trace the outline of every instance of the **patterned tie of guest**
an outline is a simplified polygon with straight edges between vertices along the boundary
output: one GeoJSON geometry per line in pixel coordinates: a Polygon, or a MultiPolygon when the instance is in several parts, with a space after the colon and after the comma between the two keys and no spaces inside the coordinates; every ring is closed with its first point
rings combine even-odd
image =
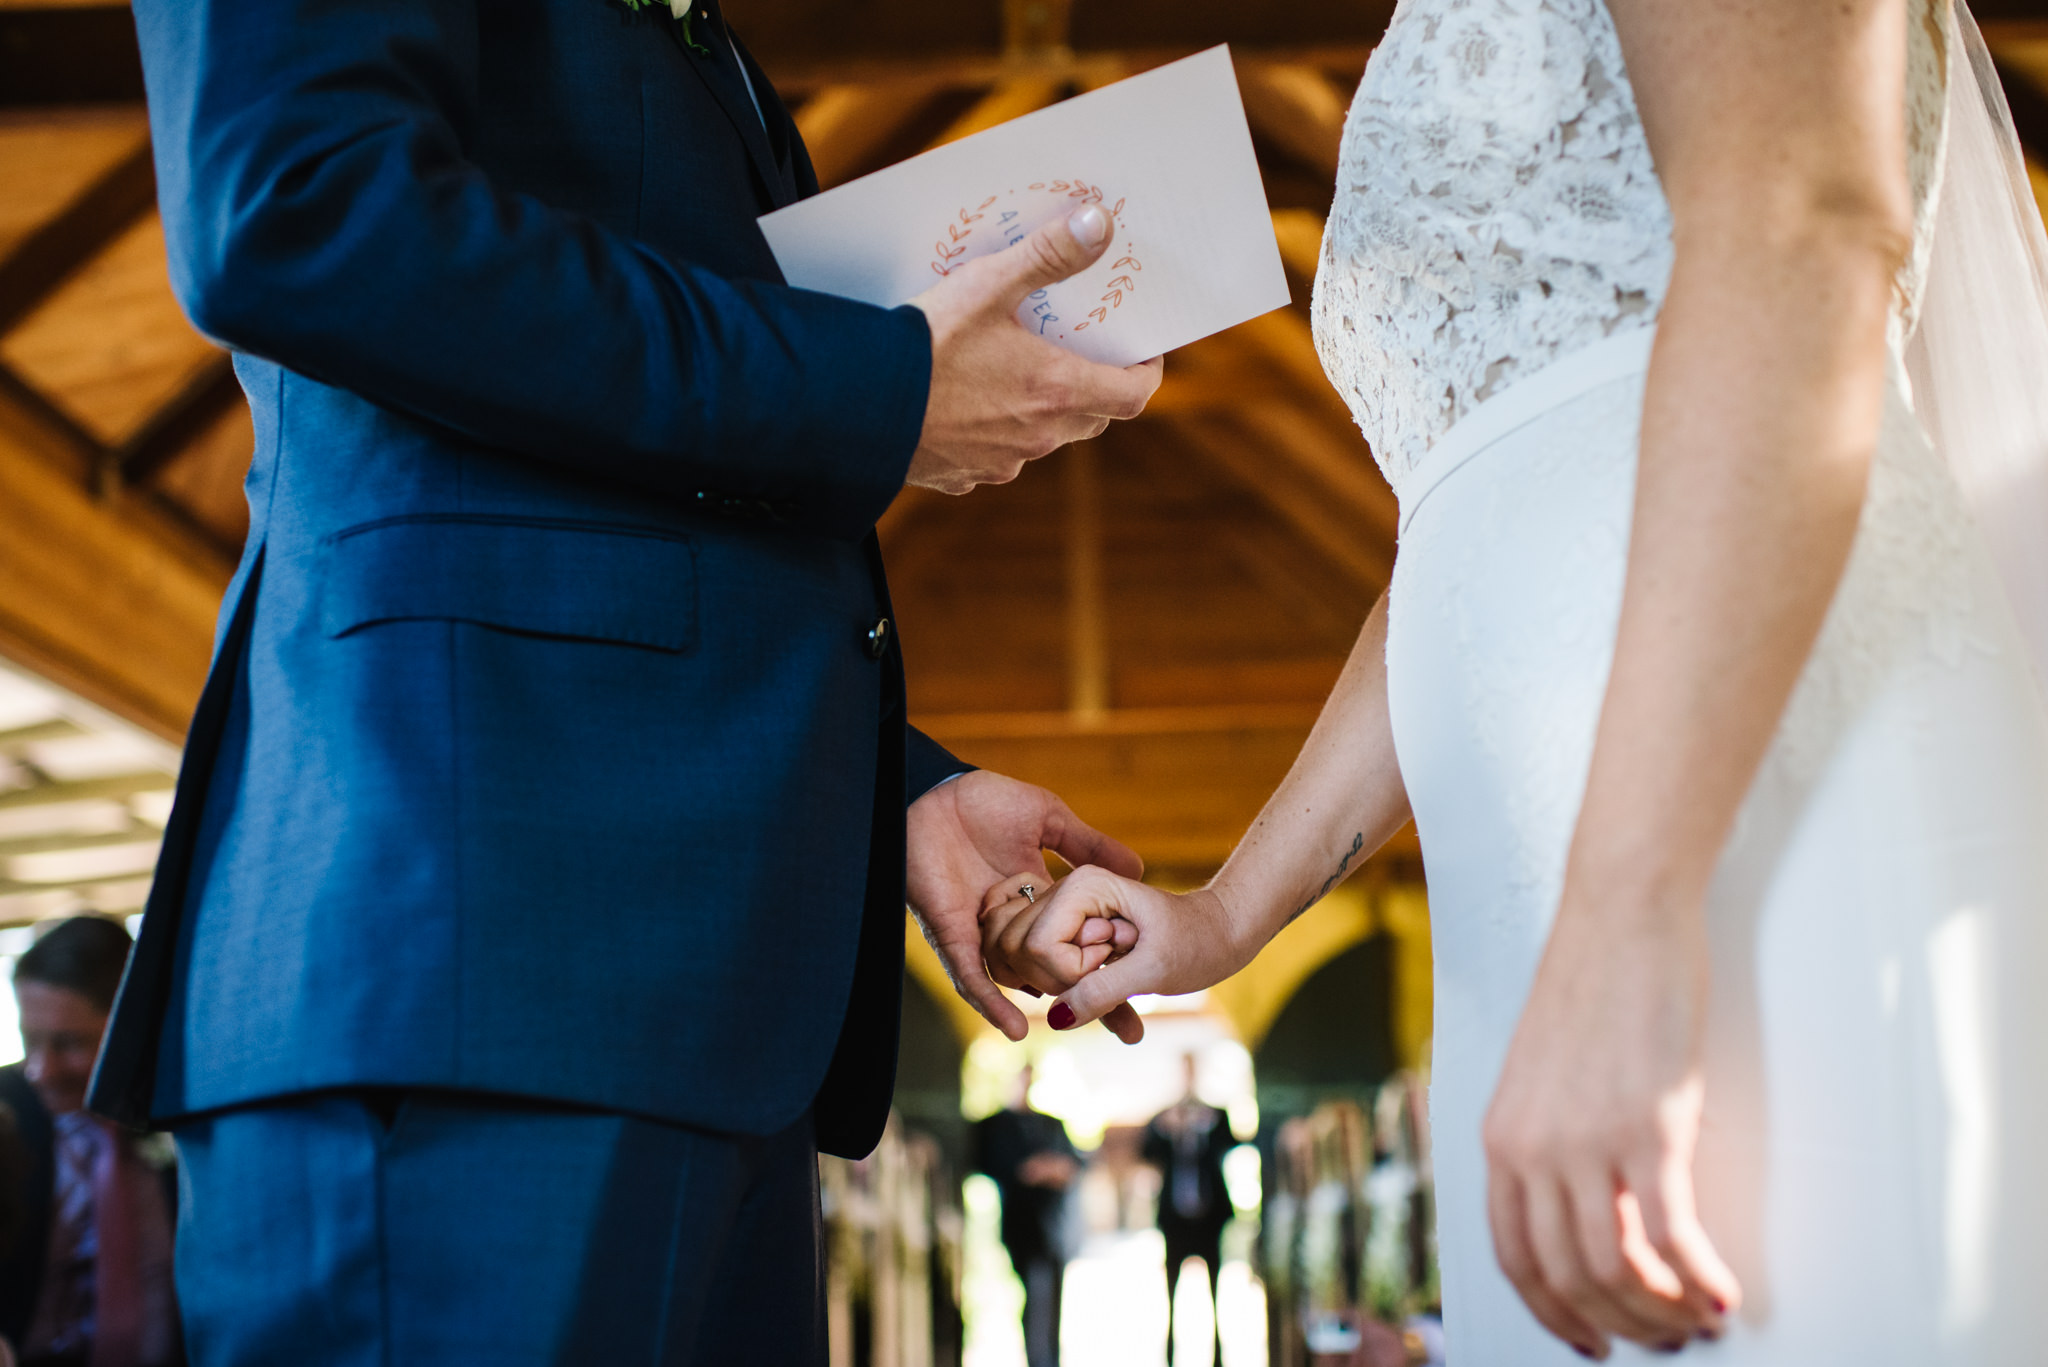
{"type": "Polygon", "coordinates": [[[107,1122],[97,1121],[97,1150],[93,1178],[97,1246],[95,1327],[90,1367],[143,1367],[144,1305],[142,1234],[143,1197],[138,1184],[152,1180],[120,1131],[107,1122]]]}

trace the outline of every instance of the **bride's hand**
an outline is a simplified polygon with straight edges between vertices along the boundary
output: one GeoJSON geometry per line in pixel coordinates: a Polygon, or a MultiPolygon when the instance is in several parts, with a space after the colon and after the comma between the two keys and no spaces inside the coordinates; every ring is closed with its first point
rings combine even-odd
{"type": "Polygon", "coordinates": [[[1612,923],[1561,912],[1507,1057],[1485,1125],[1489,1213],[1499,1263],[1541,1323],[1590,1357],[1605,1358],[1611,1335],[1674,1352],[1696,1337],[1716,1338],[1741,1292],[1698,1220],[1691,1172],[1704,1094],[1697,1053],[1706,989],[1706,946],[1696,928],[1612,923]]]}
{"type": "Polygon", "coordinates": [[[1127,1044],[1143,1037],[1143,1022],[1127,1004],[1128,997],[1144,993],[1179,994],[1208,987],[1233,973],[1251,958],[1222,900],[1211,890],[1174,894],[1085,865],[1033,902],[1018,896],[990,909],[983,917],[983,953],[993,973],[1007,974],[1037,990],[1060,995],[1047,1015],[1053,1029],[1066,1030],[1099,1018],[1127,1044]],[[1128,939],[1124,924],[1135,929],[1135,945],[1122,952],[1128,939]]]}

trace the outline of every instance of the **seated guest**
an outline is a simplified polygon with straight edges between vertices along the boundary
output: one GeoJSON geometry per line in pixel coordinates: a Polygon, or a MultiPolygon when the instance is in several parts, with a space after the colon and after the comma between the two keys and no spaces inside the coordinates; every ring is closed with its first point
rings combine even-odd
{"type": "Polygon", "coordinates": [[[0,1337],[15,1345],[23,1367],[163,1367],[181,1360],[171,1278],[172,1198],[164,1170],[151,1163],[133,1136],[84,1112],[85,1093],[132,941],[119,922],[84,915],[55,926],[19,959],[13,977],[26,1061],[0,1070],[0,1104],[12,1111],[26,1160],[26,1181],[19,1190],[19,1234],[0,1256],[0,1337]]]}

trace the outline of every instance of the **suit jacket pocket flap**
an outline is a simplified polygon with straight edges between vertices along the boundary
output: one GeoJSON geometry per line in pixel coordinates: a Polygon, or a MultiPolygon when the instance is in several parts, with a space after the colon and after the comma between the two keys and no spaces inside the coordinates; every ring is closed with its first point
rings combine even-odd
{"type": "Polygon", "coordinates": [[[324,549],[322,617],[325,634],[338,637],[374,623],[404,620],[454,620],[551,637],[623,643],[674,653],[692,648],[697,627],[694,549],[688,538],[653,530],[483,517],[415,517],[355,527],[330,537],[324,549]]]}

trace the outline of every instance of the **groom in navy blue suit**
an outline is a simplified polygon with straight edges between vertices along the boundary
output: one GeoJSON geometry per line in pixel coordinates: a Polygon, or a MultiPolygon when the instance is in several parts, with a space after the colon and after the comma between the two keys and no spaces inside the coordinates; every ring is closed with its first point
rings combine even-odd
{"type": "Polygon", "coordinates": [[[884,310],[785,286],[754,219],[817,188],[794,123],[709,0],[682,18],[636,0],[137,0],[173,283],[198,326],[232,346],[257,429],[248,549],[230,591],[151,905],[94,1084],[96,1110],[176,1131],[188,1181],[177,1266],[193,1361],[220,1364],[819,1363],[816,1151],[868,1151],[892,1092],[905,896],[969,998],[1013,1037],[1024,1022],[981,969],[976,911],[990,883],[1044,870],[1040,848],[1134,872],[1135,859],[1037,788],[973,771],[906,726],[902,671],[873,523],[906,481],[959,493],[1143,408],[1159,369],[1098,367],[1051,348],[1013,323],[1019,300],[1099,256],[1109,224],[1090,209],[939,283],[914,306],[884,310]]]}

